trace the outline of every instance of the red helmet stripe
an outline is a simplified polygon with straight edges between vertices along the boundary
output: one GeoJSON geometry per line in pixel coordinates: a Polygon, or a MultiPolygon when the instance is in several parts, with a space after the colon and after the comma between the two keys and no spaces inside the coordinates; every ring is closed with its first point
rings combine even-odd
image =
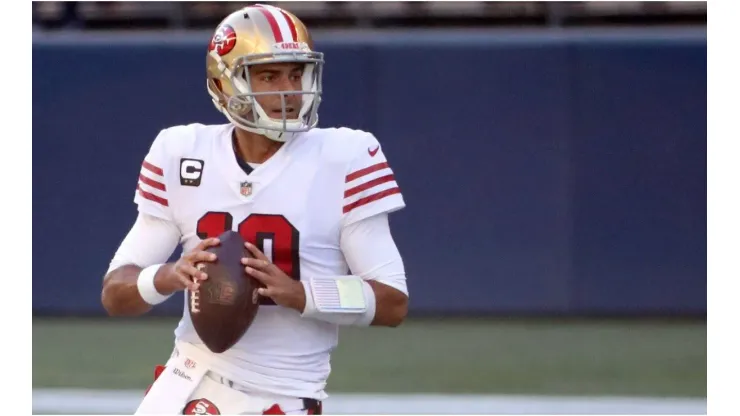
{"type": "Polygon", "coordinates": [[[269,10],[261,6],[256,6],[260,10],[267,20],[271,28],[276,43],[280,43],[283,42],[283,37],[276,19],[269,10]]]}
{"type": "Polygon", "coordinates": [[[297,41],[297,33],[295,25],[292,19],[282,10],[280,10],[281,13],[285,19],[288,24],[291,34],[292,39],[291,40],[295,42],[297,41]]]}

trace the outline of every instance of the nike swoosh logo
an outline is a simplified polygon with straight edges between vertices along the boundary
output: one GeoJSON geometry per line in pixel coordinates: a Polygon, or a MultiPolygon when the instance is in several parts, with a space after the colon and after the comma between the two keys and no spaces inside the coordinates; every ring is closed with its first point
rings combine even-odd
{"type": "Polygon", "coordinates": [[[376,148],[372,150],[369,148],[368,147],[368,152],[371,157],[374,157],[377,153],[378,151],[380,146],[377,146],[376,148]]]}

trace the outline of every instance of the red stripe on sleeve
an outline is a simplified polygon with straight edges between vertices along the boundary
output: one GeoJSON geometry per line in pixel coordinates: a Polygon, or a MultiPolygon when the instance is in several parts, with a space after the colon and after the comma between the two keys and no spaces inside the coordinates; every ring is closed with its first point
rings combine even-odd
{"type": "Polygon", "coordinates": [[[141,196],[146,199],[150,200],[166,207],[168,207],[168,200],[160,197],[151,193],[147,192],[143,190],[137,185],[137,189],[141,196]]]}
{"type": "Polygon", "coordinates": [[[346,198],[356,194],[363,191],[384,183],[389,182],[394,180],[394,174],[390,174],[372,180],[360,185],[354,187],[345,191],[344,196],[346,198]]]}
{"type": "Polygon", "coordinates": [[[163,170],[160,168],[146,161],[144,161],[142,165],[144,168],[160,176],[163,176],[163,170]]]}
{"type": "Polygon", "coordinates": [[[386,197],[392,195],[400,193],[400,188],[396,187],[388,189],[358,200],[353,203],[347,205],[343,207],[343,213],[347,213],[354,209],[378,200],[386,197]]]}
{"type": "Polygon", "coordinates": [[[162,191],[166,191],[166,186],[162,183],[153,180],[141,174],[140,173],[139,179],[141,182],[153,188],[158,189],[162,191]]]}
{"type": "Polygon", "coordinates": [[[377,164],[376,164],[359,170],[351,173],[346,176],[346,182],[350,182],[356,179],[371,173],[388,167],[388,162],[382,162],[377,164]]]}

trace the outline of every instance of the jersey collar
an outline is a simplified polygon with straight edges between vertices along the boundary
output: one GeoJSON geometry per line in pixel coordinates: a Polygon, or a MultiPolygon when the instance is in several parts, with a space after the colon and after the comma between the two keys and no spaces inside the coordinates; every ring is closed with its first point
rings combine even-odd
{"type": "Polygon", "coordinates": [[[290,149],[298,137],[293,138],[287,142],[273,155],[266,161],[256,168],[252,169],[247,163],[241,160],[234,150],[233,140],[235,127],[231,124],[220,136],[217,141],[215,160],[222,160],[220,167],[230,188],[242,198],[251,198],[267,186],[290,162],[290,149]],[[251,187],[251,194],[247,197],[240,193],[243,183],[249,183],[251,187]]]}

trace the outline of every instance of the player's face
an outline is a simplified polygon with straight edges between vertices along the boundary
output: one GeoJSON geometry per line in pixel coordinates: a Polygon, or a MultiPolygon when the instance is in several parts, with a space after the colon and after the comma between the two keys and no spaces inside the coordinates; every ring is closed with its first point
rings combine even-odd
{"type": "MultiPolygon", "coordinates": [[[[277,63],[269,64],[255,65],[249,68],[252,92],[289,91],[298,91],[302,90],[302,77],[304,68],[304,64],[298,63],[277,63]]],[[[279,94],[257,95],[256,100],[269,116],[278,119],[283,119],[282,110],[281,98],[279,94]]],[[[286,119],[297,119],[302,102],[302,98],[301,94],[291,94],[285,96],[286,110],[286,119]]]]}

